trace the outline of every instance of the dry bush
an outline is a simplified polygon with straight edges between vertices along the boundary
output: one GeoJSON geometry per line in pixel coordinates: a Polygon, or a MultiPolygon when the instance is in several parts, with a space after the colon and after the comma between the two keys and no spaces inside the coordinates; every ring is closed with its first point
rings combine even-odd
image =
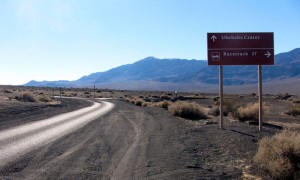
{"type": "Polygon", "coordinates": [[[254,158],[254,161],[270,172],[274,178],[279,179],[292,179],[292,178],[296,179],[300,178],[300,133],[288,130],[284,130],[284,131],[270,138],[264,138],[259,142],[259,146],[258,151],[254,158]]]}
{"type": "Polygon", "coordinates": [[[152,103],[148,102],[143,102],[142,106],[145,107],[153,107],[152,103]]]}
{"type": "Polygon", "coordinates": [[[168,108],[171,104],[171,102],[165,100],[157,103],[156,102],[156,106],[159,107],[163,108],[168,110],[168,108]]]}
{"type": "Polygon", "coordinates": [[[220,111],[218,106],[215,106],[211,108],[208,113],[209,115],[218,116],[220,115],[220,111]]]}
{"type": "MultiPolygon", "coordinates": [[[[214,116],[219,116],[220,114],[220,110],[218,106],[216,106],[212,107],[209,111],[208,114],[214,116]]],[[[226,116],[228,116],[228,110],[227,112],[225,108],[223,111],[223,115],[226,116]]]]}
{"type": "Polygon", "coordinates": [[[215,102],[219,101],[219,97],[213,97],[213,101],[215,102]]]}
{"type": "Polygon", "coordinates": [[[47,95],[40,95],[42,96],[38,96],[38,101],[43,102],[53,102],[54,100],[54,99],[47,95]]]}
{"type": "Polygon", "coordinates": [[[6,89],[2,92],[7,93],[12,93],[12,91],[7,89],[6,89]]]}
{"type": "MultiPolygon", "coordinates": [[[[259,119],[259,103],[253,103],[243,107],[239,107],[237,110],[237,113],[233,116],[235,117],[241,121],[253,120],[258,121],[259,119]]],[[[266,105],[263,105],[264,112],[266,112],[267,108],[266,109],[266,105]]]]}
{"type": "Polygon", "coordinates": [[[285,113],[288,115],[290,115],[295,116],[300,115],[300,106],[293,106],[289,107],[289,108],[288,112],[285,113]]]}
{"type": "Polygon", "coordinates": [[[38,100],[32,93],[28,92],[23,92],[25,93],[22,93],[17,96],[16,97],[17,100],[27,102],[38,102],[38,100]]]}
{"type": "Polygon", "coordinates": [[[142,106],[144,102],[143,99],[138,98],[136,99],[135,100],[134,104],[138,106],[142,106]]]}
{"type": "Polygon", "coordinates": [[[238,110],[241,106],[237,99],[236,98],[232,98],[230,99],[226,99],[224,102],[224,113],[229,114],[227,113],[231,113],[232,116],[235,117],[237,116],[238,110]]]}
{"type": "Polygon", "coordinates": [[[160,99],[164,99],[168,100],[172,98],[170,95],[165,94],[163,95],[162,96],[161,94],[160,99]]]}
{"type": "Polygon", "coordinates": [[[168,109],[173,115],[188,119],[194,120],[201,119],[206,119],[208,118],[205,112],[201,106],[193,102],[191,103],[180,101],[178,101],[170,105],[168,109]]]}
{"type": "Polygon", "coordinates": [[[134,97],[136,96],[132,97],[131,97],[130,101],[129,99],[130,103],[134,104],[138,106],[142,106],[145,101],[142,99],[138,97],[134,97]]]}

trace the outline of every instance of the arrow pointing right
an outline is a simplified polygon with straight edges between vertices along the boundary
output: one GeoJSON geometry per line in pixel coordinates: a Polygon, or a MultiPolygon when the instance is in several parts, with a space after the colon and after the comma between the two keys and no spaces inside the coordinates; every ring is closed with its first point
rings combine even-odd
{"type": "Polygon", "coordinates": [[[263,54],[267,56],[268,59],[271,55],[271,54],[268,50],[266,54],[263,54]]]}

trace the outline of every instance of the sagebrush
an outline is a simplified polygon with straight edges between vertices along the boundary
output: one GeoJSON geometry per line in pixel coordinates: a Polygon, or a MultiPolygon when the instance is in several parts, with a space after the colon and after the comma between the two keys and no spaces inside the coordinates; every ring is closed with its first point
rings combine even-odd
{"type": "MultiPolygon", "coordinates": [[[[245,106],[242,106],[238,108],[236,114],[234,114],[234,117],[241,121],[258,121],[259,119],[259,103],[252,103],[245,106]]],[[[268,109],[266,105],[264,103],[263,106],[263,112],[266,113],[268,112],[268,109]]]]}
{"type": "Polygon", "coordinates": [[[193,102],[191,102],[177,101],[169,106],[168,109],[173,115],[188,119],[195,120],[202,119],[206,119],[208,118],[205,112],[201,106],[193,102]]]}
{"type": "Polygon", "coordinates": [[[274,178],[279,179],[294,179],[300,178],[300,133],[294,131],[288,130],[284,130],[284,131],[272,137],[267,137],[260,140],[259,145],[258,151],[254,158],[254,161],[270,172],[274,178]]]}
{"type": "Polygon", "coordinates": [[[28,92],[25,92],[21,93],[17,96],[16,97],[17,100],[27,102],[38,102],[38,100],[32,93],[28,92]]]}

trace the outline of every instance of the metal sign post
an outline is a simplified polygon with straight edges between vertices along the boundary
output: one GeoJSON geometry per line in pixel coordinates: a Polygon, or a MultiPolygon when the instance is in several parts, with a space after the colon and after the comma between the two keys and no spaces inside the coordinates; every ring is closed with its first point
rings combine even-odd
{"type": "Polygon", "coordinates": [[[95,90],[96,92],[95,84],[94,86],[94,99],[95,97],[95,90]]]}
{"type": "Polygon", "coordinates": [[[219,91],[220,97],[219,99],[220,103],[220,129],[223,129],[223,117],[224,119],[223,112],[223,66],[219,66],[219,87],[220,85],[219,89],[220,87],[219,91]]]}
{"type": "Polygon", "coordinates": [[[220,129],[223,129],[223,65],[258,65],[258,77],[259,110],[259,130],[262,130],[263,119],[262,96],[262,65],[274,65],[274,36],[272,32],[267,32],[255,33],[252,32],[248,33],[207,33],[208,60],[208,65],[216,65],[220,66],[220,129]]]}
{"type": "Polygon", "coordinates": [[[262,129],[263,119],[263,114],[262,99],[262,67],[260,64],[258,67],[258,86],[259,102],[259,131],[263,130],[262,129]]]}

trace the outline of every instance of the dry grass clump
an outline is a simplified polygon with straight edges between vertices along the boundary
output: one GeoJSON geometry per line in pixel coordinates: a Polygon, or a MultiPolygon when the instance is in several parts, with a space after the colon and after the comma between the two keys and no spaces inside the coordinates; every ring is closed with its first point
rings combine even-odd
{"type": "Polygon", "coordinates": [[[27,102],[38,102],[38,100],[32,93],[28,92],[25,92],[21,93],[17,96],[16,97],[17,100],[27,102]]]}
{"type": "Polygon", "coordinates": [[[188,119],[194,120],[201,119],[206,119],[208,118],[205,112],[201,106],[193,102],[191,103],[181,101],[177,101],[169,106],[168,109],[173,115],[188,119]]]}
{"type": "Polygon", "coordinates": [[[142,105],[146,102],[144,100],[138,97],[131,97],[131,99],[125,101],[129,101],[131,103],[136,105],[137,106],[144,106],[142,105]]]}
{"type": "Polygon", "coordinates": [[[164,94],[160,96],[160,99],[170,100],[172,97],[172,96],[168,94],[164,94]]]}
{"type": "Polygon", "coordinates": [[[233,117],[237,117],[238,110],[241,106],[241,105],[236,98],[232,98],[230,99],[226,99],[224,102],[224,114],[228,114],[230,113],[233,117]]]}
{"type": "Polygon", "coordinates": [[[254,158],[254,161],[270,172],[274,178],[279,179],[296,179],[300,178],[300,133],[288,130],[284,130],[284,131],[270,138],[264,138],[259,142],[259,146],[258,151],[254,158]]]}
{"type": "MultiPolygon", "coordinates": [[[[220,110],[218,106],[216,106],[212,107],[209,111],[208,114],[214,116],[219,116],[220,114],[220,110]]],[[[226,116],[228,116],[228,112],[225,108],[223,111],[223,115],[226,116]]]]}
{"type": "Polygon", "coordinates": [[[13,93],[12,90],[6,89],[5,88],[3,92],[6,93],[13,93]]]}
{"type": "Polygon", "coordinates": [[[168,110],[168,108],[171,104],[171,102],[165,100],[160,102],[159,102],[155,104],[155,106],[163,108],[167,110],[168,110]]]}
{"type": "Polygon", "coordinates": [[[26,102],[35,102],[35,103],[39,102],[43,102],[48,103],[56,101],[54,98],[49,96],[50,95],[42,94],[38,95],[39,93],[35,94],[37,95],[30,93],[32,92],[23,92],[19,94],[15,97],[16,100],[26,102]]]}
{"type": "MultiPolygon", "coordinates": [[[[240,107],[237,109],[237,113],[233,116],[235,117],[241,121],[255,120],[258,121],[259,119],[259,103],[253,103],[255,104],[250,104],[246,106],[242,107],[240,107]]],[[[266,109],[265,106],[264,109],[266,109]]]]}
{"type": "Polygon", "coordinates": [[[291,106],[288,111],[288,112],[285,113],[288,115],[296,116],[300,115],[300,106],[298,105],[299,106],[294,105],[296,106],[291,106]]]}
{"type": "Polygon", "coordinates": [[[218,106],[215,106],[211,108],[208,113],[209,115],[218,116],[220,115],[220,111],[218,106]]]}
{"type": "Polygon", "coordinates": [[[143,99],[138,98],[136,99],[134,104],[138,106],[142,106],[144,102],[143,99]]]}
{"type": "Polygon", "coordinates": [[[153,107],[153,104],[149,102],[145,102],[141,105],[144,107],[153,107]]]}
{"type": "Polygon", "coordinates": [[[55,99],[50,97],[50,96],[44,94],[39,96],[38,97],[38,101],[43,102],[53,102],[54,100],[55,99]]]}

